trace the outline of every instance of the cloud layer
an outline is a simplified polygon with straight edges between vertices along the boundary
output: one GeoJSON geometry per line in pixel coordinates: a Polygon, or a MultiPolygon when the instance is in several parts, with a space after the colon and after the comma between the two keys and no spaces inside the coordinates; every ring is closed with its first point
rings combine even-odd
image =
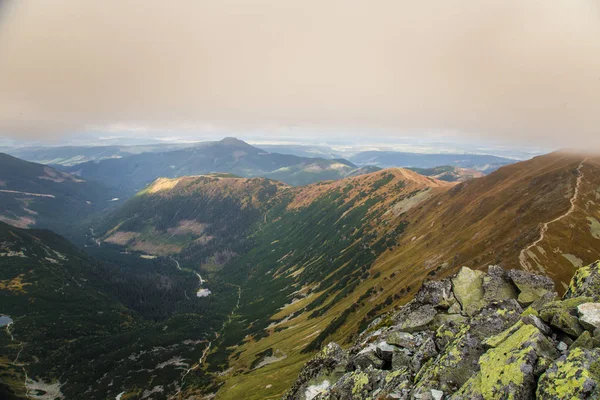
{"type": "Polygon", "coordinates": [[[210,124],[234,129],[278,125],[345,128],[362,130],[381,129],[401,134],[443,130],[460,131],[467,135],[529,141],[546,145],[600,148],[600,9],[597,0],[452,0],[438,1],[372,0],[184,0],[176,2],[137,0],[110,2],[71,0],[17,0],[0,3],[0,133],[20,137],[38,137],[85,131],[91,128],[121,124],[162,129],[194,129],[210,124]]]}

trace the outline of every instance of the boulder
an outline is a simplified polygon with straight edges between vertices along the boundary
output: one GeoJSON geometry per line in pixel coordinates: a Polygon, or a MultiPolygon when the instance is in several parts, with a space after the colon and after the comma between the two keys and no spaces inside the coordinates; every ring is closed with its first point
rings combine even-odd
{"type": "Polygon", "coordinates": [[[506,329],[518,321],[523,310],[514,298],[500,302],[497,302],[489,304],[482,308],[476,315],[472,317],[468,323],[470,327],[470,332],[481,340],[483,340],[506,329]]]}
{"type": "Polygon", "coordinates": [[[534,372],[540,358],[551,360],[558,355],[551,341],[533,325],[522,324],[512,335],[503,335],[504,339],[498,343],[497,347],[492,348],[479,358],[480,371],[471,378],[452,398],[457,399],[493,399],[508,398],[518,400],[524,400],[532,398],[536,389],[536,377],[534,372]]]}
{"type": "Polygon", "coordinates": [[[577,307],[582,304],[588,302],[592,299],[588,297],[577,297],[560,301],[556,301],[548,303],[541,308],[539,314],[540,318],[551,326],[565,333],[573,338],[577,337],[583,333],[583,328],[579,322],[577,315],[577,307]]]}
{"type": "Polygon", "coordinates": [[[547,325],[538,317],[534,315],[529,314],[529,315],[522,316],[521,319],[525,324],[532,325],[536,327],[543,333],[548,336],[549,336],[553,333],[552,332],[551,328],[547,325]]]}
{"type": "Polygon", "coordinates": [[[321,386],[325,380],[332,382],[345,373],[349,358],[347,352],[343,350],[340,346],[333,342],[325,346],[321,351],[305,364],[296,380],[288,392],[281,398],[284,400],[302,400],[306,399],[306,390],[312,386],[321,386]]]}
{"type": "Polygon", "coordinates": [[[452,285],[450,279],[446,279],[439,281],[425,281],[416,295],[415,299],[418,303],[425,304],[429,304],[440,309],[447,309],[457,302],[452,291],[452,285]]]}
{"type": "Polygon", "coordinates": [[[435,343],[432,337],[428,337],[416,351],[410,361],[410,365],[413,372],[417,373],[426,362],[434,357],[438,354],[435,343]]]}
{"type": "Polygon", "coordinates": [[[519,290],[518,300],[521,305],[527,306],[539,299],[549,292],[554,292],[554,282],[549,278],[545,276],[537,275],[524,271],[518,270],[511,270],[507,272],[508,279],[509,278],[519,290]]]}
{"type": "Polygon", "coordinates": [[[571,280],[570,284],[564,296],[565,299],[585,296],[594,298],[596,300],[600,300],[600,261],[596,261],[588,266],[579,268],[571,280]]]}
{"type": "Polygon", "coordinates": [[[384,365],[385,361],[378,356],[377,351],[377,347],[375,344],[371,344],[352,357],[350,364],[351,368],[356,369],[361,369],[366,370],[369,366],[377,369],[382,369],[384,365]]]}
{"type": "Polygon", "coordinates": [[[396,331],[392,331],[387,335],[386,339],[387,343],[398,347],[405,348],[411,350],[415,350],[418,346],[417,338],[411,334],[406,332],[396,331]]]}
{"type": "Polygon", "coordinates": [[[591,350],[578,347],[572,350],[566,355],[561,357],[549,367],[539,380],[537,389],[536,398],[542,400],[577,399],[596,399],[600,398],[600,349],[595,349],[591,350]]]}
{"type": "Polygon", "coordinates": [[[385,362],[391,362],[392,360],[395,349],[394,347],[384,341],[381,342],[376,345],[376,356],[385,362]]]}
{"type": "Polygon", "coordinates": [[[397,324],[396,329],[407,332],[415,332],[425,330],[430,322],[432,321],[437,313],[436,309],[432,305],[428,304],[423,305],[413,301],[402,307],[398,313],[393,318],[397,324]]]}
{"type": "Polygon", "coordinates": [[[592,349],[594,346],[594,340],[591,333],[588,331],[584,331],[574,342],[571,346],[571,350],[578,347],[586,349],[592,349]]]}
{"type": "Polygon", "coordinates": [[[578,315],[580,324],[586,329],[593,331],[596,329],[600,328],[600,303],[584,303],[577,306],[578,315]]]}
{"type": "Polygon", "coordinates": [[[362,400],[372,397],[373,392],[382,390],[386,384],[386,379],[389,375],[389,372],[376,369],[372,367],[369,367],[364,370],[358,370],[347,373],[340,378],[334,385],[330,387],[326,393],[318,395],[315,399],[346,400],[362,400]]]}
{"type": "Polygon", "coordinates": [[[462,308],[463,313],[469,316],[473,315],[483,304],[484,291],[483,288],[483,280],[485,273],[481,271],[472,270],[466,267],[462,267],[457,275],[451,278],[452,288],[454,295],[460,304],[462,308]]]}
{"type": "Polygon", "coordinates": [[[492,265],[488,267],[488,272],[483,279],[483,288],[484,294],[483,298],[486,302],[499,301],[510,299],[518,299],[518,293],[516,288],[509,280],[504,270],[498,266],[492,265]]]}

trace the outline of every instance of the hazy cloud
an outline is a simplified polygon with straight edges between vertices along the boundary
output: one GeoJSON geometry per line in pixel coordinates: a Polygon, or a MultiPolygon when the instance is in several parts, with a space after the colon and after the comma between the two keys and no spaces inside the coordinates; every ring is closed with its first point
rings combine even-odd
{"type": "Polygon", "coordinates": [[[92,127],[121,125],[170,129],[212,126],[255,128],[264,125],[298,125],[368,129],[380,128],[399,133],[442,130],[459,131],[474,135],[543,141],[545,145],[600,147],[600,13],[598,0],[422,0],[183,0],[174,2],[146,0],[99,1],[65,0],[17,0],[0,3],[0,132],[5,135],[37,137],[84,131],[92,127]]]}

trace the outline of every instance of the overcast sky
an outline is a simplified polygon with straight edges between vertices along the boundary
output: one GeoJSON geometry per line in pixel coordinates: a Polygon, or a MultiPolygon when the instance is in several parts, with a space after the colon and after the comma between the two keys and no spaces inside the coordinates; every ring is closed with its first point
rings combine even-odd
{"type": "Polygon", "coordinates": [[[466,137],[495,138],[539,144],[600,149],[600,0],[409,0],[189,0],[169,1],[139,0],[99,1],[71,0],[0,0],[0,136],[23,138],[37,138],[91,131],[128,132],[199,132],[206,129],[238,130],[278,126],[310,127],[311,132],[327,129],[349,129],[365,137],[374,131],[397,135],[455,131],[466,137]]]}

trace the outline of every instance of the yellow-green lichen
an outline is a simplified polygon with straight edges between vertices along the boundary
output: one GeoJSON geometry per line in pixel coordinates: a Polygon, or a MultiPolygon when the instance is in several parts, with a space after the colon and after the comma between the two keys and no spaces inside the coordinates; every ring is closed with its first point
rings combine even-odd
{"type": "Polygon", "coordinates": [[[521,328],[525,324],[519,319],[514,325],[498,334],[487,339],[482,343],[486,346],[491,347],[496,347],[502,343],[515,332],[521,328]]]}
{"type": "Polygon", "coordinates": [[[365,373],[361,371],[353,375],[354,384],[352,389],[352,393],[355,395],[361,392],[365,386],[369,383],[369,376],[365,373]]]}
{"type": "Polygon", "coordinates": [[[598,384],[598,357],[599,355],[597,351],[593,352],[580,348],[576,348],[571,351],[565,359],[559,361],[552,367],[547,370],[545,374],[541,376],[537,394],[538,398],[552,399],[583,398],[586,388],[593,387],[590,383],[598,384]],[[590,363],[589,359],[594,360],[590,363]]]}

